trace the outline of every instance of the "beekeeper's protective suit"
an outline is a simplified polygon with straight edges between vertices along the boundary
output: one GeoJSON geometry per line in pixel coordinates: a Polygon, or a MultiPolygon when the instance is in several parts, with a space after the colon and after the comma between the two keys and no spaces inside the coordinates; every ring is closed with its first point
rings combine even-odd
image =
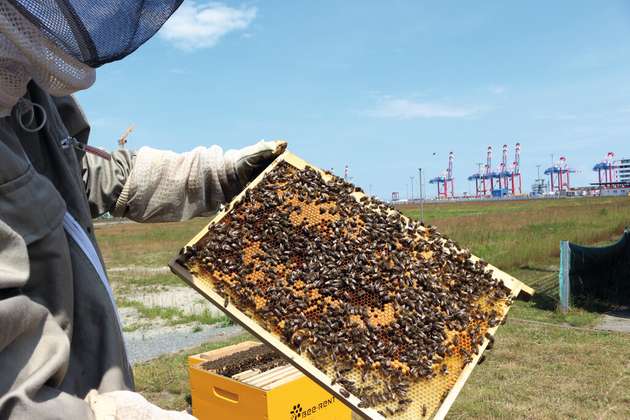
{"type": "Polygon", "coordinates": [[[221,203],[231,198],[284,148],[281,142],[261,142],[241,150],[224,152],[218,146],[200,147],[184,155],[144,148],[135,153],[124,150],[113,151],[110,159],[84,151],[90,129],[78,105],[69,94],[93,84],[95,66],[124,57],[153,35],[178,6],[180,1],[64,0],[0,0],[0,418],[65,418],[69,419],[112,418],[186,418],[186,414],[163,411],[132,391],[133,383],[116,308],[93,232],[92,217],[109,212],[139,221],[181,220],[212,211],[221,203]]]}

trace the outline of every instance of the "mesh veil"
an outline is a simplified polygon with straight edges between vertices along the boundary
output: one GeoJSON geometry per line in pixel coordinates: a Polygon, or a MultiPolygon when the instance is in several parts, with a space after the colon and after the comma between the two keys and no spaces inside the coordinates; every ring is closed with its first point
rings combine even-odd
{"type": "Polygon", "coordinates": [[[55,96],[67,95],[92,85],[95,78],[94,68],[106,63],[124,58],[153,36],[184,0],[0,0],[0,117],[7,116],[13,107],[25,93],[27,83],[32,79],[43,89],[55,96]]]}
{"type": "Polygon", "coordinates": [[[0,0],[0,118],[8,115],[15,104],[25,93],[28,82],[32,79],[41,87],[52,95],[60,96],[67,95],[92,85],[95,78],[95,70],[73,58],[43,36],[40,30],[36,27],[6,0],[0,0]]]}
{"type": "Polygon", "coordinates": [[[97,67],[103,64],[121,59],[134,51],[157,32],[164,23],[175,11],[183,0],[7,0],[60,48],[75,59],[92,67],[97,67]]]}

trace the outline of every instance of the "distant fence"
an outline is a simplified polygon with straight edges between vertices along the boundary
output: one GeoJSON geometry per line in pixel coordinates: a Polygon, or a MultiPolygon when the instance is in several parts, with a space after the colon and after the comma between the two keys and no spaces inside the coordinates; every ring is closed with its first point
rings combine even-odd
{"type": "Polygon", "coordinates": [[[599,305],[630,305],[630,230],[626,229],[620,239],[614,243],[604,246],[582,246],[565,241],[560,242],[559,295],[561,308],[565,313],[571,305],[589,305],[595,303],[599,305]]]}

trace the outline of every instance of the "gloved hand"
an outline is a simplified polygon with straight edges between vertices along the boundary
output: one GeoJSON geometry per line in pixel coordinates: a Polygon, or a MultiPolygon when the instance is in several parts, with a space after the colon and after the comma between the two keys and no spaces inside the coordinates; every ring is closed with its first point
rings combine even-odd
{"type": "Polygon", "coordinates": [[[114,391],[100,394],[97,390],[91,390],[85,398],[94,413],[96,420],[185,420],[196,420],[195,417],[183,412],[164,410],[150,403],[141,395],[137,393],[129,391],[114,391]]]}
{"type": "Polygon", "coordinates": [[[173,152],[144,147],[138,150],[133,167],[117,200],[113,214],[119,217],[123,216],[139,222],[175,221],[182,220],[216,211],[220,205],[229,201],[236,195],[279,155],[286,149],[287,143],[283,141],[261,141],[253,145],[241,149],[224,152],[219,146],[198,147],[189,152],[179,154],[173,152]]]}
{"type": "Polygon", "coordinates": [[[255,144],[236,150],[231,150],[225,153],[225,160],[232,162],[239,179],[241,186],[239,191],[243,188],[265,169],[270,163],[286,149],[287,145],[286,141],[264,141],[262,140],[255,144]]]}

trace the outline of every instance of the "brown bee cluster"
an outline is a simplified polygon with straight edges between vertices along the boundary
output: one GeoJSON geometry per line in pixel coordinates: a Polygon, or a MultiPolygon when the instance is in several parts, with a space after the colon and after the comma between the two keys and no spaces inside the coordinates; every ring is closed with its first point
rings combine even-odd
{"type": "Polygon", "coordinates": [[[421,390],[439,383],[439,399],[443,400],[462,370],[478,352],[488,328],[498,324],[510,299],[510,291],[486,269],[486,263],[472,260],[470,253],[433,229],[407,219],[388,205],[366,196],[357,188],[337,177],[308,168],[302,170],[282,162],[259,183],[245,193],[196,245],[185,249],[181,259],[190,271],[211,281],[215,290],[226,297],[225,305],[234,305],[282,340],[342,386],[341,395],[353,394],[361,399],[360,407],[373,407],[383,415],[399,418],[421,418],[436,409],[442,401],[421,398],[421,390]]]}
{"type": "Polygon", "coordinates": [[[279,366],[286,365],[287,361],[272,349],[264,345],[260,345],[246,350],[231,354],[222,358],[201,364],[201,367],[206,370],[211,370],[222,376],[230,377],[248,370],[255,368],[262,372],[267,371],[279,366]]]}

